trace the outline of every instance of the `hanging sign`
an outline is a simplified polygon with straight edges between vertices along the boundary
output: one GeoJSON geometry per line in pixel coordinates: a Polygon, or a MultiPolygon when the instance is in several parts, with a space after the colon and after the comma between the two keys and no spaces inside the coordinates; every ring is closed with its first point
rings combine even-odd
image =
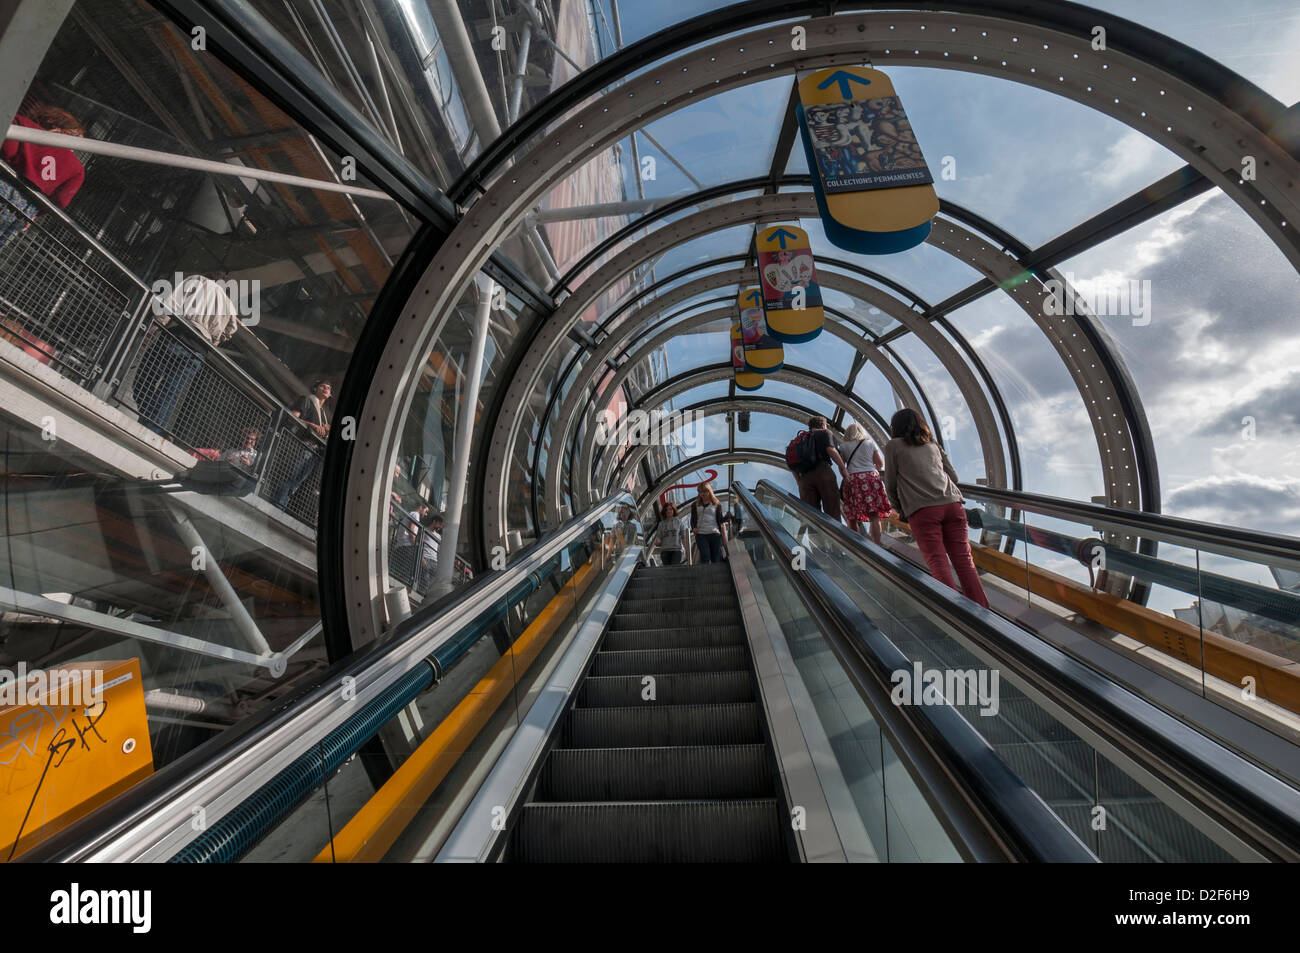
{"type": "Polygon", "coordinates": [[[763,375],[747,370],[746,367],[741,325],[737,323],[731,327],[731,347],[734,379],[736,387],[741,390],[752,391],[760,388],[763,381],[763,375]]]}
{"type": "Polygon", "coordinates": [[[841,249],[867,254],[890,254],[916,246],[929,236],[931,219],[940,211],[932,178],[912,128],[889,78],[881,71],[864,67],[837,67],[814,72],[799,81],[798,123],[827,237],[841,249]]]}
{"type": "Polygon", "coordinates": [[[739,311],[746,369],[761,374],[768,374],[780,369],[784,360],[784,351],[780,341],[770,334],[763,307],[763,294],[757,286],[741,290],[737,300],[739,311]]]}
{"type": "Polygon", "coordinates": [[[822,298],[807,232],[793,226],[779,225],[759,231],[755,237],[764,307],[769,332],[774,339],[786,343],[796,343],[812,340],[820,334],[824,323],[824,312],[822,298]]]}

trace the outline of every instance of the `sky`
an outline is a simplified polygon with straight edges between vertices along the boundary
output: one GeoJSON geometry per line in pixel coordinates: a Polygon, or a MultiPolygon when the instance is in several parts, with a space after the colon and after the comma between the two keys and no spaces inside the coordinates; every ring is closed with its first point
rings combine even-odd
{"type": "MultiPolygon", "coordinates": [[[[1150,283],[1151,321],[1138,327],[1127,317],[1101,317],[1134,379],[1150,420],[1160,469],[1162,507],[1167,513],[1300,536],[1300,339],[1293,310],[1300,291],[1296,272],[1235,203],[1216,189],[1060,265],[1085,291],[1133,281],[1150,283]]],[[[891,75],[933,170],[946,155],[955,159],[956,179],[936,182],[939,194],[996,222],[1030,247],[1043,243],[1183,165],[1178,157],[1120,122],[1059,96],[995,77],[891,64],[891,75]]],[[[1028,490],[1087,500],[1102,491],[1100,464],[1081,398],[1042,332],[1003,296],[988,296],[950,316],[990,367],[1015,421],[1028,490]]],[[[1109,0],[1094,6],[1166,33],[1213,56],[1288,105],[1300,98],[1300,4],[1259,0],[1235,5],[1203,0],[1109,0]]],[[[764,173],[789,89],[788,76],[721,94],[649,127],[659,143],[703,185],[764,173]]],[[[905,285],[926,302],[935,303],[979,277],[971,268],[927,245],[893,256],[859,256],[858,263],[905,285]]],[[[956,429],[950,452],[964,479],[982,475],[982,461],[970,419],[951,379],[921,344],[907,335],[897,350],[920,379],[940,415],[955,417],[956,429]]],[[[726,5],[698,0],[661,0],[653,4],[620,4],[625,38],[630,42],[696,12],[726,5]]],[[[745,252],[750,229],[739,227],[678,248],[657,265],[659,275],[713,256],[745,252]]],[[[691,336],[667,348],[672,372],[725,359],[726,340],[719,334],[691,336]]],[[[656,179],[642,183],[651,197],[692,191],[691,179],[644,139],[641,154],[657,157],[656,179]]],[[[823,334],[823,344],[788,349],[787,360],[817,367],[847,365],[846,345],[823,334]]],[[[757,416],[746,443],[780,451],[795,428],[792,421],[757,416]]],[[[887,416],[893,409],[884,380],[868,368],[856,390],[887,416]]],[[[816,222],[805,221],[817,253],[854,257],[829,245],[816,222]]],[[[743,464],[736,477],[745,481],[789,475],[769,468],[743,464]]],[[[726,445],[720,420],[704,433],[704,448],[726,445]]],[[[790,171],[807,170],[796,147],[790,171]]],[[[682,396],[679,406],[701,398],[703,391],[682,396]]]]}

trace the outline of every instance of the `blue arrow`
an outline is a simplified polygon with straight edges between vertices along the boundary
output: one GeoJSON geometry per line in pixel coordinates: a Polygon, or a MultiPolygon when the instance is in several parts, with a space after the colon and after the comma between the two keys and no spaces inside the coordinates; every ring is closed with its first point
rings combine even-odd
{"type": "Polygon", "coordinates": [[[779,239],[780,241],[780,246],[782,250],[786,249],[786,239],[797,240],[798,236],[782,228],[778,228],[765,242],[769,244],[779,239]]]}
{"type": "Polygon", "coordinates": [[[756,289],[748,293],[745,297],[756,307],[762,307],[764,302],[761,292],[756,289]]]}
{"type": "Polygon", "coordinates": [[[818,90],[824,90],[834,83],[838,83],[840,87],[840,96],[847,101],[851,98],[851,82],[857,82],[868,86],[872,81],[853,74],[844,70],[838,70],[817,86],[818,90]]]}

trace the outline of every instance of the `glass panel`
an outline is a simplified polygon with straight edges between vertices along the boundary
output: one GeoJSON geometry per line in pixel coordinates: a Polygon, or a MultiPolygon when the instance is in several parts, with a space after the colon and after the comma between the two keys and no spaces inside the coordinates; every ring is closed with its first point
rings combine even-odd
{"type": "MultiPolygon", "coordinates": [[[[1013,673],[989,668],[924,602],[897,586],[882,586],[864,555],[846,548],[817,525],[809,525],[783,500],[760,488],[760,499],[770,512],[782,513],[786,527],[803,527],[800,538],[813,555],[810,559],[833,580],[928,680],[931,672],[939,674],[943,701],[960,711],[973,728],[986,739],[1006,765],[1028,785],[1067,826],[1104,861],[1151,862],[1181,861],[1224,862],[1233,858],[1151,790],[1070,729],[1050,709],[1033,701],[1013,673]],[[1105,824],[1099,828],[1093,821],[1098,806],[1104,810],[1105,824]]],[[[893,551],[921,564],[920,554],[891,545],[893,551]]],[[[918,699],[909,703],[904,694],[902,704],[925,704],[918,699]]],[[[1031,526],[1028,533],[1042,532],[1031,526]]]]}
{"type": "Polygon", "coordinates": [[[1013,422],[1020,453],[1024,490],[1088,501],[1103,494],[1102,468],[1096,441],[1084,402],[1060,355],[1034,321],[1001,292],[995,292],[951,314],[950,321],[974,347],[996,383],[1013,422]]]}
{"type": "MultiPolygon", "coordinates": [[[[343,161],[146,3],[100,0],[77,4],[59,29],[19,111],[19,124],[84,134],[75,150],[50,150],[60,181],[47,198],[34,147],[18,145],[13,168],[0,170],[0,216],[15,225],[0,236],[0,359],[43,383],[9,399],[0,426],[7,453],[3,487],[8,545],[0,570],[6,642],[2,666],[138,666],[133,697],[111,707],[113,722],[129,714],[139,759],[129,778],[105,775],[119,790],[314,679],[326,662],[317,613],[315,523],[333,386],[341,380],[374,301],[413,233],[405,212],[360,176],[342,182],[343,161]],[[150,149],[163,155],[147,162],[101,153],[91,142],[150,149]],[[240,175],[216,175],[179,167],[183,156],[222,162],[240,175]],[[79,405],[75,417],[36,396],[41,387],[59,391],[79,405]],[[260,172],[308,179],[302,184],[269,183],[260,172]]],[[[71,808],[75,814],[102,792],[87,789],[71,808]]]]}
{"type": "Polygon", "coordinates": [[[1130,371],[1151,427],[1159,464],[1163,512],[1211,522],[1300,536],[1300,499],[1295,478],[1300,471],[1300,379],[1292,370],[1300,361],[1300,334],[1292,317],[1293,303],[1300,294],[1300,275],[1236,204],[1216,190],[1198,197],[1063,264],[1059,271],[1079,285],[1130,371]]]}

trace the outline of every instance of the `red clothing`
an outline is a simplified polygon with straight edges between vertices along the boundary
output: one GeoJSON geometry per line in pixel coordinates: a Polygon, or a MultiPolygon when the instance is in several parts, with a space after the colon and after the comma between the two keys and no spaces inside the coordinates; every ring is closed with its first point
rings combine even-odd
{"type": "MultiPolygon", "coordinates": [[[[85,180],[85,169],[70,149],[47,146],[11,140],[5,140],[0,150],[0,156],[23,177],[65,209],[85,180]],[[46,178],[45,168],[49,168],[52,178],[46,178]],[[52,158],[53,162],[46,162],[47,158],[52,158]]],[[[40,129],[39,124],[22,116],[15,116],[14,123],[29,128],[40,129]]]]}
{"type": "Polygon", "coordinates": [[[974,564],[968,537],[968,524],[965,513],[960,503],[952,503],[923,507],[910,514],[908,522],[911,532],[935,579],[953,589],[959,588],[953,579],[952,567],[956,568],[961,591],[973,601],[988,609],[989,604],[974,564]]]}

